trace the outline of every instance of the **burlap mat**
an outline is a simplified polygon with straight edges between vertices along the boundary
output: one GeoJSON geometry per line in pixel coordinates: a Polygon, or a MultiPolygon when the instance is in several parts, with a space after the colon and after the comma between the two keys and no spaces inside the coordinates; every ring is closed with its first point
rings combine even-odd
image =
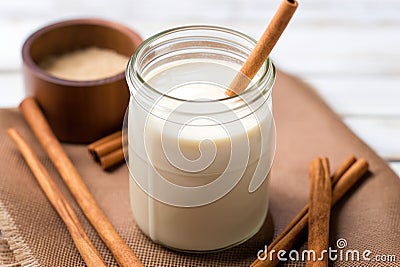
{"type": "MultiPolygon", "coordinates": [[[[372,174],[367,177],[336,206],[333,211],[331,227],[331,247],[336,250],[336,240],[343,237],[347,242],[347,248],[362,251],[371,249],[372,255],[395,255],[398,263],[334,261],[334,266],[400,266],[400,180],[378,156],[352,133],[309,87],[297,79],[279,72],[273,97],[277,131],[277,152],[272,172],[270,211],[264,228],[254,238],[239,246],[219,253],[191,255],[172,251],[153,243],[141,233],[135,225],[129,205],[128,186],[128,171],[124,165],[110,173],[103,172],[93,161],[84,146],[70,145],[64,146],[100,206],[118,231],[141,260],[147,266],[248,266],[256,257],[258,251],[291,220],[307,201],[308,195],[308,162],[318,155],[327,155],[331,160],[332,169],[336,168],[351,152],[370,161],[372,174]]],[[[0,110],[0,230],[0,266],[12,266],[20,264],[24,266],[85,266],[63,223],[49,203],[16,148],[6,136],[5,130],[9,127],[16,127],[27,139],[77,213],[88,235],[100,252],[109,266],[117,266],[115,261],[90,225],[82,214],[39,144],[27,126],[18,110],[0,110]]],[[[286,263],[291,266],[305,265],[301,262],[286,263]]]]}

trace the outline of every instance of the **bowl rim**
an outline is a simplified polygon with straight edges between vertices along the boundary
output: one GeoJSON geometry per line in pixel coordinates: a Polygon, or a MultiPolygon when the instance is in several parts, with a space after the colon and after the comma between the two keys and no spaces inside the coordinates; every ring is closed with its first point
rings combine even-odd
{"type": "Polygon", "coordinates": [[[97,25],[113,29],[118,31],[130,38],[137,47],[143,40],[138,33],[126,26],[117,22],[98,18],[78,18],[74,19],[63,20],[49,24],[31,33],[25,41],[22,48],[22,59],[24,64],[40,78],[49,82],[65,86],[74,87],[83,87],[96,86],[120,80],[125,78],[125,70],[115,75],[104,78],[93,80],[69,80],[56,77],[48,73],[39,67],[33,60],[30,54],[30,50],[33,43],[39,36],[50,31],[63,27],[75,25],[97,25]]]}

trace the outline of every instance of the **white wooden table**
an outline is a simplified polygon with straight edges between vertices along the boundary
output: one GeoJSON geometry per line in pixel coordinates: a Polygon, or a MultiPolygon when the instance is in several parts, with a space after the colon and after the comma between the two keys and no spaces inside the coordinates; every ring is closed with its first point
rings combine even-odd
{"type": "MultiPolygon", "coordinates": [[[[314,86],[333,109],[341,116],[348,126],[364,140],[400,174],[400,0],[341,0],[331,1],[309,0],[299,0],[300,6],[287,30],[273,51],[272,56],[277,67],[301,77],[314,86]]],[[[98,17],[118,21],[136,29],[144,38],[167,28],[190,24],[208,24],[225,26],[242,31],[258,39],[272,15],[280,3],[280,0],[172,0],[168,1],[154,0],[86,0],[0,0],[0,107],[14,107],[23,99],[24,93],[21,70],[21,49],[24,39],[34,30],[51,22],[63,19],[81,17],[98,17]]]]}

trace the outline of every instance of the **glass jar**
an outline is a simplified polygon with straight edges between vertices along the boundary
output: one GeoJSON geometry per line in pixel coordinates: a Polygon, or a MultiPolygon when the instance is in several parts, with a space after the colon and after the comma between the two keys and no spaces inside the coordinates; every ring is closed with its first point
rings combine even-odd
{"type": "Polygon", "coordinates": [[[155,242],[174,249],[194,252],[219,250],[242,243],[254,235],[264,223],[268,208],[268,179],[275,150],[275,128],[271,109],[272,99],[271,92],[275,78],[275,69],[269,58],[243,93],[229,98],[225,93],[231,82],[236,76],[255,45],[255,40],[239,32],[225,28],[208,26],[189,26],[164,31],[145,40],[131,58],[126,71],[126,76],[131,96],[126,118],[127,138],[128,147],[125,153],[130,174],[130,190],[131,206],[137,226],[155,242]]]}

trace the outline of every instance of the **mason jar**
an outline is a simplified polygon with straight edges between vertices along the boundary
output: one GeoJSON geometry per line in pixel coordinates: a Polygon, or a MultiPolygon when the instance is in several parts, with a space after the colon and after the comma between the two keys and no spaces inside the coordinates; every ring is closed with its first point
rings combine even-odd
{"type": "Polygon", "coordinates": [[[153,241],[173,249],[194,252],[221,250],[241,243],[254,236],[264,223],[268,209],[268,180],[275,149],[275,128],[271,110],[272,100],[271,92],[275,79],[275,68],[268,58],[244,92],[230,97],[226,94],[232,80],[240,75],[240,69],[255,45],[255,40],[244,34],[230,29],[210,26],[187,26],[164,31],[145,40],[132,56],[127,66],[126,77],[131,95],[126,117],[127,138],[128,146],[125,154],[130,174],[130,196],[131,206],[137,226],[153,241]]]}

